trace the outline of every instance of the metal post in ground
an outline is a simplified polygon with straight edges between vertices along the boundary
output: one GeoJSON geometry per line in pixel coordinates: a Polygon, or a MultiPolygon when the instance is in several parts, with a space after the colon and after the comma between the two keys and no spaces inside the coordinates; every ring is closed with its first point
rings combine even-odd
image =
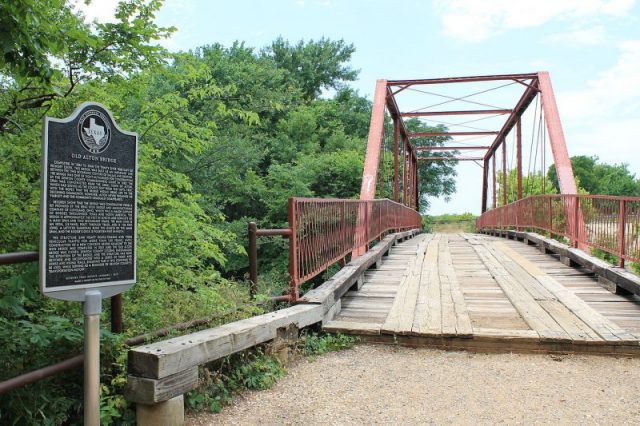
{"type": "Polygon", "coordinates": [[[100,426],[100,316],[102,308],[102,296],[100,291],[94,290],[86,291],[84,306],[84,426],[100,426]]]}
{"type": "Polygon", "coordinates": [[[248,252],[249,262],[250,295],[252,298],[256,296],[258,283],[257,248],[257,226],[255,222],[249,222],[248,227],[248,232],[249,248],[248,252]]]}

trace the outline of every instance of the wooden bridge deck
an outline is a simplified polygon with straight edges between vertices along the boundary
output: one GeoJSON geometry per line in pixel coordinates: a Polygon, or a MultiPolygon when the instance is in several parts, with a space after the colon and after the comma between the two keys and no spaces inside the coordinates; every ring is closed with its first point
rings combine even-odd
{"type": "Polygon", "coordinates": [[[423,234],[394,247],[379,268],[365,272],[364,284],[360,290],[348,292],[342,299],[342,308],[334,320],[325,324],[325,330],[360,335],[367,341],[396,342],[409,345],[489,351],[566,352],[588,352],[640,356],[640,297],[613,294],[601,286],[588,270],[566,266],[553,257],[521,242],[474,234],[423,234]]]}

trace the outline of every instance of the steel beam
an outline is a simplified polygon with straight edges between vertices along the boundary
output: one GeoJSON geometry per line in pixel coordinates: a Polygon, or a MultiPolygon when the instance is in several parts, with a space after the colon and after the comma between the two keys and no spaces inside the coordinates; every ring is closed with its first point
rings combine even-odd
{"type": "Polygon", "coordinates": [[[494,154],[500,144],[506,137],[516,124],[517,121],[522,115],[538,93],[538,81],[536,78],[532,83],[524,92],[513,111],[508,117],[499,133],[494,140],[491,147],[486,154],[484,158],[488,159],[494,154]]]}
{"type": "Polygon", "coordinates": [[[429,111],[419,112],[407,112],[399,114],[403,117],[414,117],[437,116],[443,116],[466,115],[498,115],[509,114],[514,110],[508,109],[489,109],[485,110],[470,110],[448,111],[435,111],[427,112],[429,111]]]}
{"type": "Polygon", "coordinates": [[[548,72],[538,72],[538,78],[542,99],[542,107],[544,112],[545,120],[559,183],[560,191],[561,194],[577,194],[577,190],[571,162],[569,156],[554,94],[548,72]]]}
{"type": "Polygon", "coordinates": [[[492,161],[492,207],[494,210],[497,206],[497,200],[496,191],[497,187],[496,182],[496,157],[494,152],[494,155],[491,157],[492,161]]]}
{"type": "Polygon", "coordinates": [[[519,116],[516,125],[516,145],[517,167],[517,196],[518,200],[523,198],[522,173],[522,143],[521,120],[519,116]]]}
{"type": "Polygon", "coordinates": [[[474,150],[489,149],[491,146],[453,146],[449,147],[441,146],[435,146],[431,147],[423,146],[414,147],[417,152],[424,151],[436,151],[459,150],[474,150]]]}
{"type": "Polygon", "coordinates": [[[425,79],[397,80],[388,80],[388,86],[422,85],[472,82],[494,81],[501,80],[521,80],[534,79],[538,76],[535,72],[528,74],[516,74],[494,75],[478,76],[456,77],[443,78],[425,79]]]}
{"type": "Polygon", "coordinates": [[[484,157],[483,163],[482,186],[482,190],[481,213],[485,213],[487,209],[488,187],[488,175],[489,167],[488,160],[484,157]]]}
{"type": "Polygon", "coordinates": [[[483,136],[496,135],[500,133],[497,131],[470,131],[466,132],[421,132],[408,134],[410,138],[425,137],[452,136],[483,136]]]}
{"type": "Polygon", "coordinates": [[[453,161],[480,161],[484,159],[484,157],[469,157],[449,156],[420,156],[416,159],[423,161],[436,161],[440,160],[453,161]]]}
{"type": "Polygon", "coordinates": [[[502,174],[503,196],[503,205],[507,205],[507,149],[506,140],[503,140],[502,145],[502,174]]]}
{"type": "Polygon", "coordinates": [[[398,156],[399,146],[399,118],[394,118],[393,121],[394,130],[393,149],[394,172],[393,185],[393,200],[397,202],[398,201],[399,187],[399,160],[398,156]]]}
{"type": "Polygon", "coordinates": [[[363,178],[362,177],[360,197],[361,200],[371,200],[375,198],[377,174],[378,170],[380,153],[384,127],[384,111],[386,102],[387,88],[387,84],[386,80],[377,80],[372,111],[371,115],[369,132],[365,158],[363,178]]]}

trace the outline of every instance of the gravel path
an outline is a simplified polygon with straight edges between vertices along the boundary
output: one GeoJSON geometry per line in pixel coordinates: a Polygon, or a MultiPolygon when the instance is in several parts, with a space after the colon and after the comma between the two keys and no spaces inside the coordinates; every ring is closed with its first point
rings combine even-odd
{"type": "Polygon", "coordinates": [[[302,360],[288,369],[288,373],[269,391],[249,392],[239,397],[219,414],[201,413],[188,415],[187,425],[276,425],[303,424],[307,425],[404,424],[640,424],[640,359],[633,359],[590,356],[521,355],[511,354],[480,354],[383,346],[357,345],[353,349],[325,355],[314,360],[302,360]]]}

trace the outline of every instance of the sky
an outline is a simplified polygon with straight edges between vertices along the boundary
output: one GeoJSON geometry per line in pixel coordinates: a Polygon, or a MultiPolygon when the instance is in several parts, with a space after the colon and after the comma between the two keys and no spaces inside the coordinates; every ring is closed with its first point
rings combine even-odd
{"type": "MultiPolygon", "coordinates": [[[[534,2],[511,0],[452,0],[448,1],[384,0],[233,0],[167,0],[156,18],[159,25],[177,27],[178,31],[162,44],[172,51],[187,50],[206,44],[219,43],[229,45],[238,39],[251,47],[262,48],[279,36],[292,42],[327,37],[353,43],[356,49],[350,65],[359,71],[358,80],[349,84],[371,100],[377,79],[404,79],[549,71],[554,89],[570,155],[595,155],[607,163],[628,163],[630,172],[640,175],[640,7],[635,0],[538,0],[534,2]]],[[[442,199],[432,199],[429,214],[472,212],[478,214],[480,209],[481,167],[468,162],[458,165],[457,190],[449,203],[442,199]]],[[[113,0],[94,0],[90,6],[80,5],[89,19],[109,20],[117,2],[113,0]]]]}

